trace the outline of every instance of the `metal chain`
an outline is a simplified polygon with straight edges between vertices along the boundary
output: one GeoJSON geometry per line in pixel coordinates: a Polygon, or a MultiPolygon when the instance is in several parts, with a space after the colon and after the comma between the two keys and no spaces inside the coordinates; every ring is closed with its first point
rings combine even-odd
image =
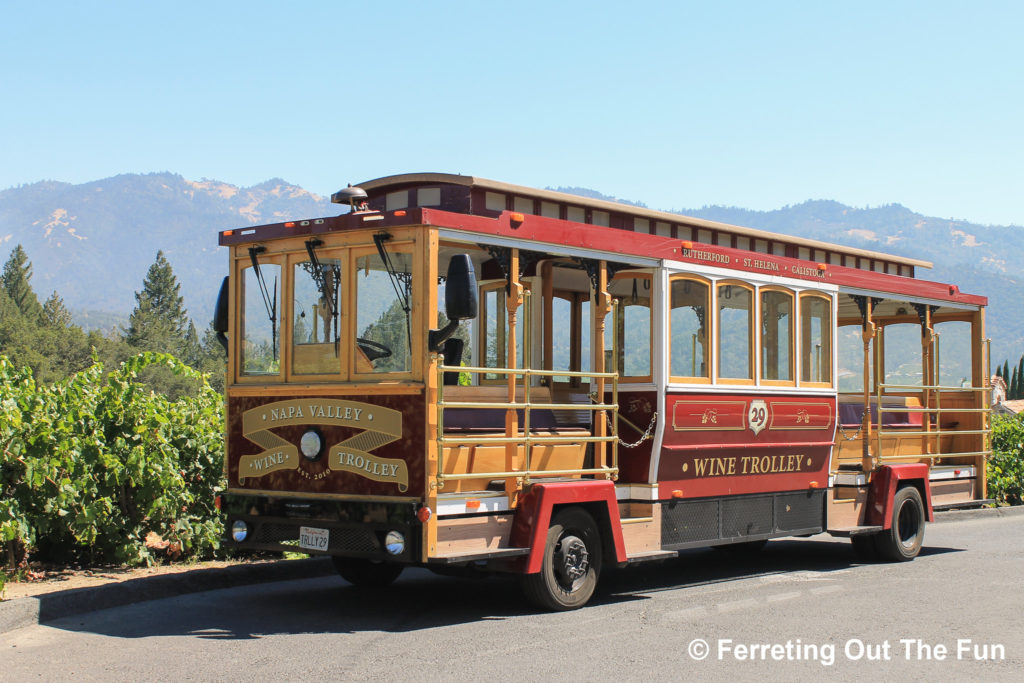
{"type": "Polygon", "coordinates": [[[840,434],[846,441],[852,441],[858,438],[863,428],[863,423],[859,426],[856,432],[851,436],[847,436],[846,432],[843,427],[841,423],[838,426],[840,434]]]}
{"type": "MultiPolygon", "coordinates": [[[[631,444],[625,442],[618,438],[619,445],[625,448],[630,449],[635,448],[651,437],[651,433],[655,425],[657,418],[657,412],[655,411],[652,415],[650,423],[645,431],[639,440],[631,444]]],[[[610,419],[606,412],[605,416],[609,429],[614,430],[610,419]]]]}

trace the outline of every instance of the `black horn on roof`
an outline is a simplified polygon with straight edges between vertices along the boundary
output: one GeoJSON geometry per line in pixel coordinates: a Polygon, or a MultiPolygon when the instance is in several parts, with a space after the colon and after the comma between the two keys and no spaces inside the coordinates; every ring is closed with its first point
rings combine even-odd
{"type": "Polygon", "coordinates": [[[367,201],[368,197],[366,191],[359,187],[350,185],[332,194],[331,199],[332,203],[343,204],[349,204],[353,212],[364,211],[367,209],[367,201]]]}

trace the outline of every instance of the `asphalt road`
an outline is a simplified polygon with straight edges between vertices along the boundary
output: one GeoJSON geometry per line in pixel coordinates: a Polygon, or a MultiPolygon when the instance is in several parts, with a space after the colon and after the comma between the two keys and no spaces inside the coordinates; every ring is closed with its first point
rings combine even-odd
{"type": "Polygon", "coordinates": [[[858,563],[847,541],[824,536],[772,542],[754,558],[738,558],[708,550],[689,552],[677,560],[604,574],[597,598],[581,611],[554,614],[533,612],[511,578],[454,579],[419,570],[408,571],[388,590],[378,593],[357,590],[338,578],[318,578],[217,590],[114,608],[0,634],[0,680],[361,680],[540,679],[629,680],[690,677],[741,680],[816,680],[824,676],[858,680],[1020,679],[1024,659],[1024,515],[967,519],[928,526],[924,553],[913,562],[899,565],[858,563]]]}

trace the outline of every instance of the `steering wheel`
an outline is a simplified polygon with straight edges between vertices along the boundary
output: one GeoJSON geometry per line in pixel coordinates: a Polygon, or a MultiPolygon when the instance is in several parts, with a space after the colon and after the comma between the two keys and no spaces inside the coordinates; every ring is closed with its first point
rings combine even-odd
{"type": "Polygon", "coordinates": [[[366,356],[369,361],[374,361],[378,359],[390,357],[392,354],[392,350],[386,346],[374,341],[362,338],[356,338],[356,342],[360,349],[366,356]]]}

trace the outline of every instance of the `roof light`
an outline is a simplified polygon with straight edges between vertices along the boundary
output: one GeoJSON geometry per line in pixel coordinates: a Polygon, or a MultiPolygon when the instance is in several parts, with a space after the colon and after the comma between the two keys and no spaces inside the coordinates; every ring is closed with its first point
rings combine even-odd
{"type": "Polygon", "coordinates": [[[226,230],[222,232],[222,235],[227,236],[228,236],[232,235],[234,231],[232,230],[226,230]]]}
{"type": "Polygon", "coordinates": [[[407,211],[403,210],[396,210],[393,214],[398,217],[406,216],[407,211]]]}
{"type": "Polygon", "coordinates": [[[820,271],[826,271],[828,267],[826,263],[818,263],[816,268],[820,271]]]}
{"type": "Polygon", "coordinates": [[[475,510],[480,508],[481,504],[480,500],[476,499],[471,499],[465,501],[465,506],[467,510],[475,510]]]}
{"type": "Polygon", "coordinates": [[[682,241],[682,247],[685,249],[690,249],[694,246],[693,245],[692,241],[682,241]]]}
{"type": "Polygon", "coordinates": [[[519,212],[514,212],[510,214],[510,220],[515,223],[520,223],[524,222],[525,218],[524,214],[519,212]]]}
{"type": "Polygon", "coordinates": [[[678,489],[672,491],[672,498],[678,499],[679,498],[683,498],[684,494],[682,490],[678,489]]]}
{"type": "Polygon", "coordinates": [[[283,226],[287,228],[291,228],[295,227],[296,224],[293,222],[286,222],[283,226]]]}

